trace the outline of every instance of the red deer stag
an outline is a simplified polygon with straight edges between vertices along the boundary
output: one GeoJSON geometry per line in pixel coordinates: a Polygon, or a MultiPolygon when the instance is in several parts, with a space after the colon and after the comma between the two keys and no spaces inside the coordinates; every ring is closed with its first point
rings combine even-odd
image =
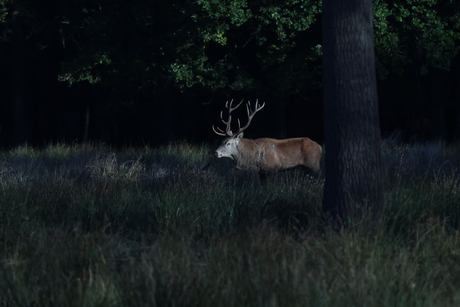
{"type": "Polygon", "coordinates": [[[320,145],[308,138],[293,138],[281,140],[269,138],[247,139],[243,137],[243,131],[248,128],[254,115],[264,107],[265,103],[260,106],[257,99],[254,110],[251,109],[250,102],[246,104],[248,119],[247,124],[243,127],[240,126],[240,122],[238,119],[238,132],[232,133],[231,126],[232,112],[242,104],[243,100],[236,106],[232,107],[233,100],[226,102],[225,106],[228,110],[228,120],[223,120],[223,112],[221,112],[220,117],[222,121],[226,126],[225,132],[221,129],[212,127],[216,134],[227,137],[223,142],[221,146],[216,149],[215,154],[218,158],[226,157],[234,160],[237,168],[257,171],[261,177],[262,183],[265,183],[266,175],[299,166],[304,166],[316,172],[320,170],[320,161],[322,153],[322,148],[320,145]]]}

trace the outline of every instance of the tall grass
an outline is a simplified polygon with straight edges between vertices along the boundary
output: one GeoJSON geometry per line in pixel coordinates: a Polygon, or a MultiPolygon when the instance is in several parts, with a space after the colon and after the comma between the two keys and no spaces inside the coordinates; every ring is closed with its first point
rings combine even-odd
{"type": "Polygon", "coordinates": [[[270,177],[265,187],[260,186],[258,176],[249,172],[237,171],[229,161],[212,159],[209,146],[178,143],[161,148],[149,147],[116,151],[104,145],[53,145],[42,150],[26,147],[0,153],[0,306],[458,306],[460,302],[460,227],[459,147],[440,143],[420,145],[400,145],[388,142],[383,147],[385,166],[385,217],[377,232],[367,233],[365,229],[333,231],[322,222],[321,207],[323,180],[312,178],[300,170],[289,171],[270,177]]]}

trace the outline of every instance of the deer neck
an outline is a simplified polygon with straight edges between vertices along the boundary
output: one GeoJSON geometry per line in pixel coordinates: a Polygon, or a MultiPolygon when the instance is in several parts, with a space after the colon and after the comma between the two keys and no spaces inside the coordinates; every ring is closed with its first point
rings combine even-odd
{"type": "Polygon", "coordinates": [[[239,143],[237,147],[237,153],[234,158],[237,168],[242,169],[249,169],[259,171],[261,157],[263,156],[262,152],[259,146],[255,140],[248,139],[242,138],[239,143]]]}

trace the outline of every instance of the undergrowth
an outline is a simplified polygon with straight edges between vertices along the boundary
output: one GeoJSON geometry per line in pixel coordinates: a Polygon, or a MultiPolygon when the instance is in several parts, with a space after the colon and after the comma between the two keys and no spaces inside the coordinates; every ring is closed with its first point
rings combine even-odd
{"type": "Polygon", "coordinates": [[[0,153],[0,306],[371,306],[458,306],[460,302],[460,227],[459,147],[437,143],[421,145],[401,145],[388,142],[382,148],[385,165],[385,215],[377,232],[368,233],[365,229],[333,231],[322,220],[321,207],[323,179],[316,179],[301,170],[288,171],[269,177],[266,186],[262,187],[256,174],[236,170],[230,161],[213,159],[210,146],[178,143],[160,148],[149,147],[116,151],[104,145],[53,145],[41,150],[25,147],[0,153]]]}

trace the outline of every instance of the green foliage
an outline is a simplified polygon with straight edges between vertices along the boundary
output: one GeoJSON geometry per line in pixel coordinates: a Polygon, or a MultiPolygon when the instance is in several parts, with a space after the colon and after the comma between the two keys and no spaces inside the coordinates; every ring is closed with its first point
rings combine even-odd
{"type": "MultiPolygon", "coordinates": [[[[196,27],[196,36],[191,36],[192,42],[187,46],[194,46],[198,52],[184,58],[177,58],[176,62],[170,65],[177,82],[182,86],[191,87],[197,85],[215,89],[229,89],[237,91],[256,87],[253,64],[258,64],[264,72],[269,73],[275,70],[279,71],[278,63],[291,62],[288,56],[295,45],[293,41],[297,39],[298,33],[306,30],[314,23],[318,10],[318,5],[314,0],[307,3],[298,1],[289,1],[278,4],[267,5],[263,3],[253,2],[249,4],[245,1],[197,1],[201,9],[191,16],[193,22],[192,27],[196,27]],[[257,55],[253,60],[261,63],[254,62],[249,66],[243,52],[257,55]],[[273,48],[284,51],[279,59],[274,57],[273,48]],[[272,40],[274,34],[276,39],[272,40]]],[[[289,77],[288,81],[292,81],[298,76],[304,75],[296,73],[294,77],[289,77]]],[[[295,62],[292,66],[303,65],[295,57],[295,62]]]]}
{"type": "MultiPolygon", "coordinates": [[[[262,1],[250,2],[245,0],[229,1],[201,0],[197,1],[171,3],[163,0],[154,5],[145,1],[128,4],[102,0],[99,5],[85,6],[71,2],[64,14],[66,21],[62,26],[62,33],[73,33],[63,41],[70,46],[74,46],[72,40],[78,42],[75,58],[69,58],[64,64],[59,80],[71,83],[85,80],[110,86],[117,84],[139,91],[157,91],[166,83],[172,82],[182,90],[193,87],[208,91],[262,91],[266,88],[276,89],[274,94],[281,96],[304,91],[308,87],[320,88],[320,27],[313,27],[320,12],[320,2],[315,0],[307,1],[292,0],[279,3],[262,1]]],[[[424,74],[433,69],[450,70],[452,61],[458,54],[459,25],[458,4],[451,1],[435,0],[390,2],[382,0],[374,0],[375,51],[379,76],[383,79],[392,74],[400,75],[406,72],[424,74]]]]}
{"type": "Polygon", "coordinates": [[[119,82],[129,83],[138,88],[157,86],[166,78],[183,88],[198,86],[214,90],[222,89],[239,90],[254,86],[254,71],[247,62],[243,53],[256,53],[262,57],[277,39],[279,47],[284,48],[283,44],[291,45],[298,33],[307,29],[314,23],[319,9],[316,1],[303,2],[298,0],[268,5],[264,2],[199,0],[201,1],[171,3],[166,1],[154,4],[144,1],[128,4],[124,3],[100,1],[98,5],[83,7],[71,2],[64,13],[66,21],[62,26],[62,31],[70,36],[64,42],[73,46],[72,39],[78,39],[77,56],[65,62],[59,80],[71,83],[86,80],[92,82],[102,82],[113,85],[119,82]]]}
{"type": "MultiPolygon", "coordinates": [[[[52,37],[60,37],[64,54],[59,80],[70,84],[83,81],[100,84],[107,87],[123,87],[140,92],[163,91],[166,84],[173,84],[182,90],[193,87],[214,91],[263,90],[267,88],[278,88],[277,96],[303,91],[311,85],[317,87],[320,74],[320,28],[317,24],[321,4],[318,0],[260,1],[227,1],[205,0],[172,2],[164,0],[155,2],[147,1],[126,2],[101,0],[89,4],[73,0],[61,1],[53,16],[44,14],[39,3],[27,1],[0,1],[0,20],[4,36],[13,25],[7,17],[22,16],[27,24],[28,37],[37,41],[37,47],[49,45],[52,37]]],[[[458,55],[460,32],[459,11],[458,2],[446,0],[418,0],[389,2],[384,0],[374,0],[375,49],[379,74],[383,79],[393,73],[401,74],[405,71],[416,69],[417,73],[424,74],[433,69],[451,70],[452,60],[458,55]]]]}
{"type": "Polygon", "coordinates": [[[193,21],[198,24],[199,32],[203,42],[213,41],[221,45],[226,45],[228,41],[227,36],[226,36],[231,27],[240,27],[252,17],[252,14],[249,8],[246,0],[238,1],[220,1],[198,0],[196,5],[201,6],[201,12],[192,16],[193,21]]]}
{"type": "Polygon", "coordinates": [[[353,230],[332,231],[322,220],[321,203],[323,181],[310,178],[300,171],[285,172],[269,178],[267,187],[261,187],[253,174],[235,170],[233,165],[220,160],[214,162],[206,169],[210,147],[178,143],[160,148],[129,149],[118,152],[104,146],[93,145],[79,146],[54,145],[41,150],[27,146],[0,154],[0,303],[4,305],[59,305],[74,306],[113,305],[279,306],[458,306],[459,297],[460,215],[458,207],[460,191],[458,171],[458,147],[433,144],[422,146],[401,146],[388,143],[383,147],[386,170],[386,207],[384,220],[373,233],[357,227],[353,230]]]}
{"type": "MultiPolygon", "coordinates": [[[[143,1],[129,2],[101,0],[91,3],[69,0],[60,3],[52,17],[42,14],[40,5],[27,1],[0,1],[0,21],[6,34],[12,25],[6,16],[19,15],[24,17],[29,30],[39,46],[48,45],[52,37],[58,37],[62,43],[64,58],[58,80],[71,84],[84,81],[112,88],[125,88],[135,92],[165,92],[165,85],[171,84],[182,90],[196,88],[207,91],[264,91],[268,88],[275,89],[275,95],[281,96],[304,91],[309,87],[318,88],[320,84],[320,28],[317,22],[320,11],[320,1],[314,0],[305,1],[293,0],[279,2],[238,0],[232,1],[199,0],[195,1],[143,1]]],[[[392,1],[374,0],[375,51],[379,75],[383,78],[413,70],[420,74],[425,74],[433,69],[451,69],[453,59],[458,55],[460,28],[458,2],[444,0],[392,1]]]]}
{"type": "Polygon", "coordinates": [[[6,21],[6,16],[8,15],[7,2],[9,1],[2,0],[4,1],[0,1],[0,24],[5,23],[6,21]]]}
{"type": "Polygon", "coordinates": [[[460,16],[458,3],[447,0],[418,0],[390,2],[382,0],[375,0],[374,6],[375,47],[379,73],[383,78],[392,72],[401,73],[405,70],[415,68],[417,73],[422,75],[433,69],[439,69],[450,70],[452,59],[459,54],[460,47],[457,42],[460,38],[460,16]]]}

